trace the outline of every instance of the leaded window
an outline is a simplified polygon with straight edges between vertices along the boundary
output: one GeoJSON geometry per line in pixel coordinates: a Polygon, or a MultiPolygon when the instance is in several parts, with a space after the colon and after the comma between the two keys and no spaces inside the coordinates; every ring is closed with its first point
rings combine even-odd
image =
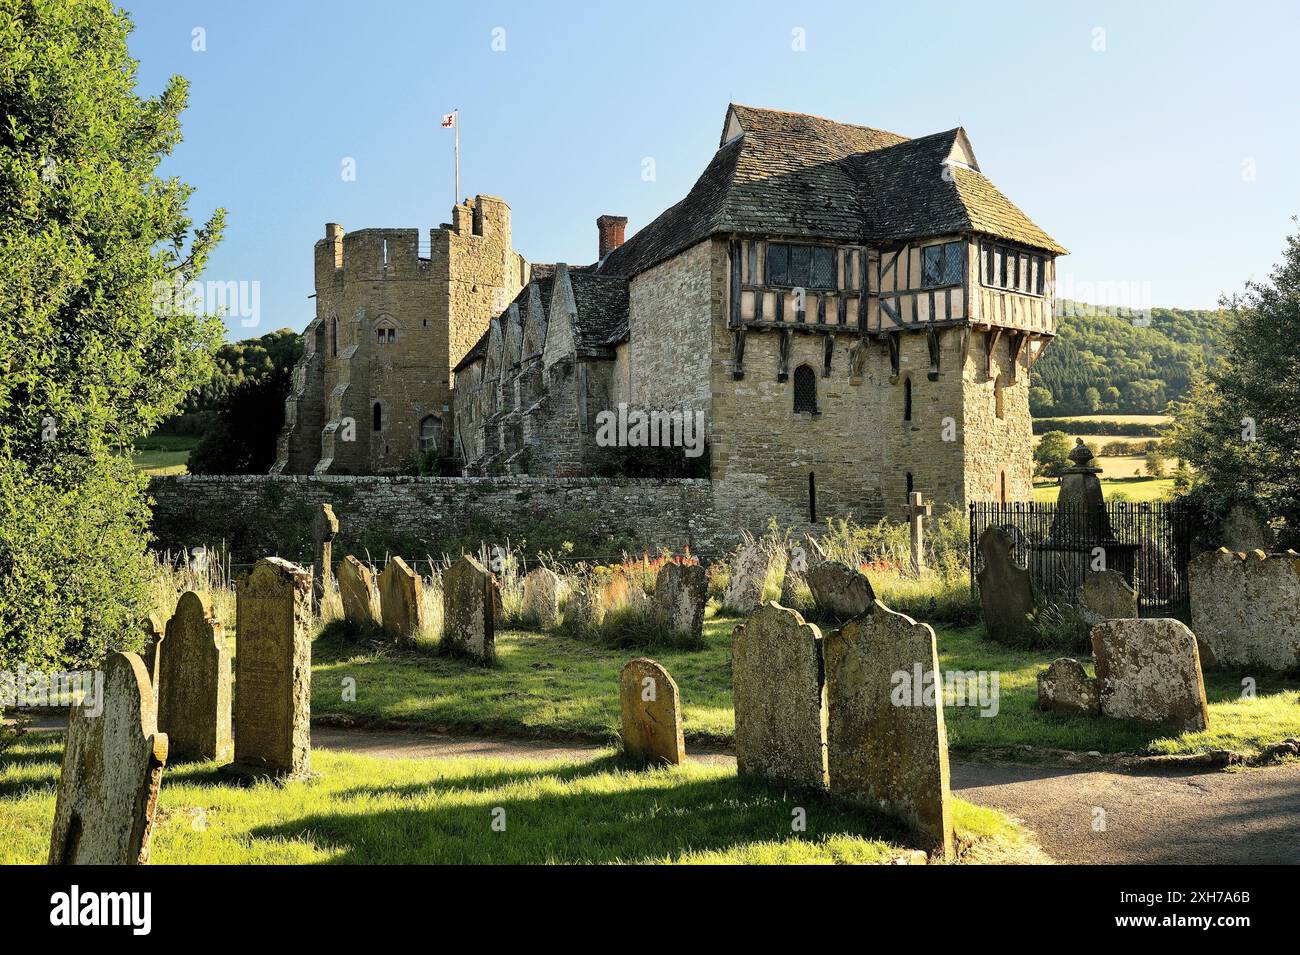
{"type": "Polygon", "coordinates": [[[766,252],[764,284],[772,286],[799,287],[813,289],[831,289],[836,288],[834,258],[834,249],[827,247],[778,243],[768,243],[766,252]]]}
{"type": "Polygon", "coordinates": [[[794,413],[804,413],[815,414],[817,410],[817,387],[816,376],[812,368],[805,364],[796,368],[793,378],[794,390],[794,413]]]}

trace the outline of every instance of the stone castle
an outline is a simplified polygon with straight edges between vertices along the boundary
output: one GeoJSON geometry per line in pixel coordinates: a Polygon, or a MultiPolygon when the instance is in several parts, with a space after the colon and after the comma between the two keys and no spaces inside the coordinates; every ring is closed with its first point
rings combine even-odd
{"type": "Polygon", "coordinates": [[[511,248],[510,209],[502,199],[482,195],[458,205],[422,250],[417,230],[369,229],[347,234],[333,223],[315,249],[317,307],[295,375],[274,473],[382,474],[434,469],[471,476],[506,474],[560,477],[593,475],[607,458],[599,440],[602,413],[622,408],[703,415],[715,510],[739,526],[762,527],[771,516],[792,525],[838,516],[901,516],[911,490],[939,503],[1030,498],[1032,437],[1028,400],[1029,369],[1055,333],[1052,295],[1055,257],[1066,252],[985,178],[962,128],[916,138],[806,115],[734,105],[727,110],[719,147],[688,195],[625,241],[625,217],[598,218],[598,261],[586,266],[528,263],[511,248]]]}

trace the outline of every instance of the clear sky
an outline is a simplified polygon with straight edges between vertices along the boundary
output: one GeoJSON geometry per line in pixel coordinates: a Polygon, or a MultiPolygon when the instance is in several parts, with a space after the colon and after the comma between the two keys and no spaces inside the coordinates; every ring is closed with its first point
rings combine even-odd
{"type": "Polygon", "coordinates": [[[1150,3],[687,2],[509,4],[358,0],[125,0],[137,26],[131,40],[142,93],[155,95],[175,72],[193,82],[182,144],[163,168],[198,188],[190,209],[198,223],[218,204],[229,209],[229,228],[205,279],[260,283],[260,325],[251,329],[232,319],[231,337],[248,337],[286,326],[300,330],[312,316],[312,246],[329,220],[346,227],[431,227],[449,219],[453,198],[452,133],[437,126],[441,113],[461,109],[461,193],[502,195],[512,207],[514,246],[531,261],[589,263],[596,257],[596,216],[626,214],[629,235],[683,196],[716,148],[728,101],[811,113],[915,136],[964,125],[984,173],[1072,253],[1058,264],[1058,295],[1114,304],[1209,307],[1248,278],[1267,276],[1300,212],[1300,101],[1293,81],[1300,34],[1300,3],[1150,3]],[[355,160],[355,181],[343,177],[347,159],[355,160]],[[642,177],[647,157],[654,162],[654,181],[642,177]]]}

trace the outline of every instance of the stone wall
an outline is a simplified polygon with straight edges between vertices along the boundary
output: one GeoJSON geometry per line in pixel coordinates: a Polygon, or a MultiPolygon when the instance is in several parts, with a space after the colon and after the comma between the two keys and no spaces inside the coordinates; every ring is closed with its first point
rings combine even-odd
{"type": "Polygon", "coordinates": [[[151,527],[159,550],[225,543],[237,563],[273,554],[309,562],[311,558],[311,518],[317,504],[332,503],[341,525],[333,546],[336,560],[350,553],[381,559],[387,551],[418,559],[464,545],[522,543],[536,546],[552,539],[557,549],[565,538],[574,542],[573,556],[615,556],[622,547],[690,549],[704,555],[718,554],[735,543],[739,530],[715,519],[710,482],[694,480],[657,481],[643,480],[504,478],[442,478],[314,475],[197,476],[182,475],[153,478],[149,491],[155,502],[151,527]]]}
{"type": "Polygon", "coordinates": [[[1228,669],[1300,673],[1300,553],[1266,554],[1262,551],[1237,553],[1224,549],[1201,554],[1188,565],[1192,626],[1208,664],[1228,669]]]}
{"type": "Polygon", "coordinates": [[[721,274],[715,273],[710,255],[723,244],[705,241],[632,279],[629,291],[629,397],[624,398],[632,407],[668,409],[687,408],[709,414],[710,392],[710,320],[712,299],[721,293],[721,274]]]}

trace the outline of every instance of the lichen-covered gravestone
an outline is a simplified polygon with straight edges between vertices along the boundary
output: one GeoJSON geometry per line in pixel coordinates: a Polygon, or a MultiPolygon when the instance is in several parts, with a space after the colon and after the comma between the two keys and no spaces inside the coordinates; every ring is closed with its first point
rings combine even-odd
{"type": "Polygon", "coordinates": [[[645,658],[637,658],[626,664],[620,673],[620,695],[623,749],[629,758],[643,764],[682,764],[685,756],[678,687],[667,670],[655,661],[645,658]]]}
{"type": "Polygon", "coordinates": [[[315,605],[319,607],[324,596],[329,581],[332,564],[332,542],[339,531],[339,522],[330,504],[321,504],[317,510],[313,523],[314,561],[312,572],[312,586],[315,605]]]}
{"type": "Polygon", "coordinates": [[[470,658],[482,663],[492,663],[495,659],[495,633],[497,609],[499,602],[499,589],[493,574],[474,558],[467,555],[462,557],[443,575],[443,646],[450,652],[470,658]]]}
{"type": "Polygon", "coordinates": [[[545,629],[553,627],[558,622],[559,612],[560,580],[554,572],[547,568],[536,568],[524,577],[523,584],[522,612],[524,619],[533,625],[545,629]]]}
{"type": "Polygon", "coordinates": [[[423,580],[399,557],[392,557],[380,575],[378,583],[382,621],[385,633],[401,642],[413,641],[423,626],[423,580]]]}
{"type": "Polygon", "coordinates": [[[1186,731],[1204,730],[1208,725],[1208,713],[1196,637],[1186,625],[1175,619],[1107,620],[1091,629],[1091,637],[1096,666],[1101,712],[1106,716],[1154,724],[1171,725],[1186,731]]]}
{"type": "Polygon", "coordinates": [[[369,568],[353,555],[348,555],[344,560],[337,563],[335,572],[346,622],[355,630],[362,631],[374,628],[379,623],[375,605],[374,586],[374,577],[369,568]]]}
{"type": "Polygon", "coordinates": [[[783,578],[786,560],[784,552],[772,552],[759,542],[751,542],[740,549],[730,566],[730,575],[724,598],[724,604],[738,613],[748,614],[758,608],[765,598],[765,590],[770,586],[778,585],[783,578]]]}
{"type": "Polygon", "coordinates": [[[186,592],[179,600],[175,613],[167,624],[166,637],[162,644],[158,693],[158,719],[160,729],[168,734],[170,754],[173,762],[186,759],[223,761],[230,758],[232,746],[231,656],[211,602],[193,592],[186,592]]]}
{"type": "Polygon", "coordinates": [[[978,548],[984,564],[978,574],[979,591],[986,631],[991,640],[1007,644],[1022,644],[1029,638],[1031,627],[1029,616],[1034,609],[1033,594],[1029,571],[1019,566],[1015,558],[1013,541],[1009,532],[1002,527],[992,526],[982,532],[978,541],[978,548]]]}
{"type": "Polygon", "coordinates": [[[819,613],[836,620],[847,620],[866,612],[875,601],[874,591],[867,577],[853,568],[839,562],[828,561],[818,564],[806,572],[806,580],[819,613]]]}
{"type": "Polygon", "coordinates": [[[1068,658],[1061,658],[1054,661],[1044,670],[1039,672],[1037,678],[1039,708],[1043,710],[1096,716],[1100,715],[1100,704],[1096,680],[1088,675],[1084,667],[1079,661],[1068,658]]]}
{"type": "Polygon", "coordinates": [[[311,575],[299,566],[279,558],[263,558],[236,585],[237,648],[234,717],[235,750],[233,772],[248,775],[268,774],[293,778],[310,775],[311,613],[311,575]]]}
{"type": "Polygon", "coordinates": [[[827,738],[830,790],[839,796],[880,805],[905,817],[923,837],[928,851],[948,861],[953,856],[953,832],[948,755],[935,636],[931,627],[873,601],[869,610],[826,636],[824,646],[829,725],[827,738]]]}
{"type": "Polygon", "coordinates": [[[804,787],[818,788],[826,786],[826,693],[822,673],[820,630],[794,611],[769,601],[758,608],[732,635],[733,704],[735,713],[735,742],[738,773],[760,776],[804,787]]]}
{"type": "Polygon", "coordinates": [[[132,865],[148,863],[157,798],[168,750],[168,737],[157,730],[153,690],[144,662],[135,653],[110,654],[104,666],[103,694],[94,707],[72,707],[60,774],[48,862],[53,865],[132,865]]]}
{"type": "Polygon", "coordinates": [[[1108,619],[1129,619],[1138,617],[1138,594],[1121,573],[1112,569],[1101,571],[1087,571],[1079,595],[1079,611],[1085,622],[1091,626],[1108,619]]]}
{"type": "Polygon", "coordinates": [[[1292,553],[1265,555],[1261,550],[1241,554],[1222,549],[1201,554],[1188,565],[1192,624],[1209,666],[1287,673],[1300,671],[1300,555],[1292,553]]]}
{"type": "Polygon", "coordinates": [[[653,610],[657,626],[694,644],[701,644],[704,613],[708,595],[708,584],[705,569],[702,565],[670,562],[662,566],[656,578],[653,597],[653,610]]]}

